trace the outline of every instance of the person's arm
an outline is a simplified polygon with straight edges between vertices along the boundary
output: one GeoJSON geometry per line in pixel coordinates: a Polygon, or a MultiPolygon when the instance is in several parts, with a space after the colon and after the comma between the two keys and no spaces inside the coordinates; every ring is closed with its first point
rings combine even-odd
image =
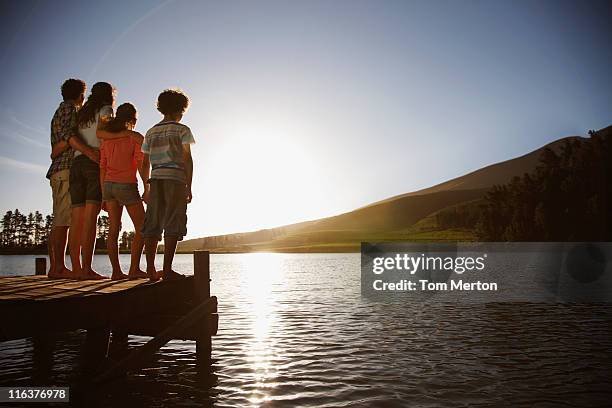
{"type": "Polygon", "coordinates": [[[96,128],[96,134],[97,138],[104,140],[111,139],[115,139],[120,138],[128,136],[126,135],[122,135],[123,132],[116,132],[114,133],[106,131],[107,126],[112,119],[113,113],[112,107],[109,105],[105,105],[99,112],[99,116],[96,128]]]}
{"type": "Polygon", "coordinates": [[[137,164],[138,172],[143,183],[144,189],[143,197],[146,193],[148,197],[149,184],[147,182],[150,176],[150,172],[149,165],[150,161],[147,156],[147,164],[144,159],[144,154],[142,151],[142,135],[136,132],[132,132],[133,134],[131,135],[134,146],[134,152],[133,157],[137,164]]]}
{"type": "Polygon", "coordinates": [[[150,175],[150,158],[148,153],[144,153],[143,156],[142,161],[138,169],[140,175],[144,185],[143,201],[148,204],[149,199],[150,187],[149,183],[148,183],[150,175]]]}
{"type": "MultiPolygon", "coordinates": [[[[100,147],[100,176],[99,178],[101,187],[101,191],[104,192],[104,184],[106,172],[107,162],[107,158],[106,149],[104,148],[104,144],[102,143],[100,147]]],[[[108,211],[106,207],[106,203],[104,200],[102,203],[102,209],[106,211],[108,211]]]]}
{"type": "Polygon", "coordinates": [[[68,142],[64,140],[62,140],[52,145],[52,149],[51,154],[50,156],[52,160],[54,159],[66,151],[70,146],[68,142]]]}
{"type": "Polygon", "coordinates": [[[101,191],[104,191],[104,183],[106,171],[106,169],[101,167],[100,170],[100,178],[101,191]]]}
{"type": "Polygon", "coordinates": [[[73,136],[68,139],[70,146],[74,149],[79,151],[85,155],[93,161],[99,164],[100,158],[99,151],[90,147],[84,143],[77,137],[73,136]]]}
{"type": "Polygon", "coordinates": [[[193,162],[190,149],[190,144],[183,144],[183,157],[185,166],[185,170],[187,182],[187,203],[191,202],[193,197],[192,192],[192,186],[193,166],[193,162]]]}
{"type": "Polygon", "coordinates": [[[128,137],[134,137],[136,141],[140,144],[142,144],[144,139],[143,135],[138,132],[129,130],[124,130],[120,132],[112,132],[102,129],[97,129],[96,134],[97,138],[103,140],[110,140],[123,138],[128,137]]]}
{"type": "Polygon", "coordinates": [[[195,143],[195,140],[191,131],[188,127],[184,126],[181,137],[181,141],[183,148],[183,158],[185,169],[187,184],[187,203],[191,202],[193,197],[192,192],[193,165],[193,163],[191,152],[190,145],[195,143]]]}
{"type": "Polygon", "coordinates": [[[107,140],[118,139],[127,137],[127,135],[122,132],[110,132],[106,130],[100,129],[96,129],[96,134],[97,138],[103,140],[107,140]]]}
{"type": "Polygon", "coordinates": [[[102,129],[97,128],[99,129],[96,130],[96,135],[98,139],[105,140],[109,140],[125,138],[130,136],[130,135],[129,131],[112,132],[102,129]]]}
{"type": "Polygon", "coordinates": [[[105,147],[103,142],[100,147],[100,179],[101,191],[104,191],[104,183],[106,172],[107,165],[108,161],[106,148],[105,147]]]}
{"type": "Polygon", "coordinates": [[[144,141],[144,137],[141,133],[134,131],[128,131],[130,136],[134,138],[135,142],[136,141],[140,148],[144,141]]]}
{"type": "Polygon", "coordinates": [[[100,129],[104,129],[113,116],[113,110],[112,106],[108,105],[106,105],[101,108],[99,112],[99,118],[96,129],[98,130],[100,129]]]}

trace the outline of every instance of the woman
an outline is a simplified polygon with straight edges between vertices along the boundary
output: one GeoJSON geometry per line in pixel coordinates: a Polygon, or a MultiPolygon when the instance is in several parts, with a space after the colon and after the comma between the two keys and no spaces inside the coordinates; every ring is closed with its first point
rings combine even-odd
{"type": "MultiPolygon", "coordinates": [[[[72,205],[69,245],[73,270],[80,279],[105,279],[92,269],[92,261],[95,244],[97,219],[101,206],[102,197],[99,179],[99,164],[79,151],[75,151],[70,171],[69,186],[72,205]],[[80,257],[82,253],[82,264],[80,257]]],[[[88,147],[98,150],[99,142],[96,136],[96,131],[103,118],[113,117],[114,89],[109,83],[99,82],[93,85],[91,93],[83,106],[79,111],[77,117],[78,135],[88,147]]]]}
{"type": "Polygon", "coordinates": [[[138,171],[145,187],[145,194],[148,188],[149,169],[142,166],[143,155],[141,148],[143,137],[140,133],[133,131],[137,120],[137,113],[135,107],[129,103],[124,103],[117,108],[116,116],[101,127],[97,132],[98,137],[103,140],[100,150],[100,181],[104,206],[109,214],[109,230],[107,244],[109,256],[112,266],[112,280],[146,278],[147,274],[140,269],[140,259],[143,248],[142,228],[144,221],[145,212],[138,190],[138,182],[135,174],[138,171]],[[121,227],[121,220],[124,205],[135,227],[135,235],[131,247],[131,264],[127,277],[122,271],[119,263],[118,252],[118,239],[121,227]]]}

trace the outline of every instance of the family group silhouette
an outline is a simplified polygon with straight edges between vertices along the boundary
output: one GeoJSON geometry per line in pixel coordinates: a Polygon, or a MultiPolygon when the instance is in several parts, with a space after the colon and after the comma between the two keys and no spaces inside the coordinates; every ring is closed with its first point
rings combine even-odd
{"type": "Polygon", "coordinates": [[[190,103],[189,99],[181,90],[167,89],[160,93],[157,100],[157,108],[164,118],[148,130],[144,136],[134,130],[138,117],[136,107],[130,103],[123,103],[114,110],[116,90],[109,82],[96,82],[86,100],[86,83],[81,80],[72,78],[65,81],[61,88],[62,100],[51,121],[51,163],[47,175],[52,189],[53,209],[53,223],[49,238],[50,278],[89,280],[107,279],[92,268],[98,214],[103,210],[108,211],[109,225],[107,245],[112,271],[111,280],[148,278],[152,281],[178,279],[183,277],[171,268],[178,241],[186,235],[187,205],[192,199],[193,162],[190,147],[195,141],[190,128],[180,122],[190,103]],[[121,220],[124,207],[134,224],[135,234],[131,249],[131,263],[127,275],[122,271],[119,261],[118,239],[121,229],[121,220]],[[164,256],[163,267],[159,272],[154,264],[158,243],[164,234],[164,256]],[[146,256],[146,271],[140,270],[140,259],[144,248],[146,256]],[[71,270],[65,265],[66,243],[70,252],[71,270]],[[144,186],[143,195],[138,191],[138,174],[144,186]]]}

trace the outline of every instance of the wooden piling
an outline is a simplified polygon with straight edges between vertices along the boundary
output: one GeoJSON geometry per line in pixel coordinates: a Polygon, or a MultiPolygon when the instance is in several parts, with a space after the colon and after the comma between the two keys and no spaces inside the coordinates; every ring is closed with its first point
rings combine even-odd
{"type": "MultiPolygon", "coordinates": [[[[194,277],[195,281],[194,288],[195,292],[194,296],[197,302],[201,302],[206,299],[210,298],[210,255],[209,251],[199,251],[194,251],[194,277]]],[[[197,324],[197,329],[198,337],[196,341],[196,363],[201,367],[206,367],[210,365],[211,361],[212,344],[210,332],[207,329],[207,322],[206,318],[202,318],[197,324]]]]}
{"type": "Polygon", "coordinates": [[[84,352],[84,369],[89,372],[94,372],[99,369],[99,368],[107,358],[108,352],[110,334],[110,330],[105,327],[88,328],[87,331],[84,352]]]}
{"type": "Polygon", "coordinates": [[[46,258],[42,257],[39,257],[35,258],[35,275],[46,275],[46,258]]]}
{"type": "Polygon", "coordinates": [[[163,346],[169,341],[177,336],[183,330],[187,327],[194,325],[197,321],[201,321],[203,317],[216,310],[217,305],[217,301],[214,296],[203,301],[191,311],[172,324],[142,346],[133,351],[122,360],[114,364],[107,370],[95,378],[93,382],[105,382],[122,372],[131,371],[142,366],[150,358],[163,346]]]}
{"type": "Polygon", "coordinates": [[[196,291],[195,295],[198,300],[202,300],[210,297],[210,255],[209,251],[196,250],[198,251],[194,251],[194,274],[196,291]]]}

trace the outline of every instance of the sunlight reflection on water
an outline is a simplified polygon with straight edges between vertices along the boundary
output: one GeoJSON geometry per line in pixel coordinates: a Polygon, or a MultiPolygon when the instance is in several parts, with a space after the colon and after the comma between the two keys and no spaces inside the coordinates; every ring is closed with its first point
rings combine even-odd
{"type": "Polygon", "coordinates": [[[277,320],[270,300],[273,289],[283,278],[283,270],[281,266],[281,256],[276,254],[254,253],[242,257],[239,262],[245,273],[245,293],[248,297],[251,308],[252,324],[251,323],[252,342],[244,346],[248,361],[254,374],[254,389],[248,400],[252,406],[259,406],[268,399],[270,390],[273,386],[267,382],[276,376],[271,360],[273,352],[269,337],[270,328],[274,325],[276,330],[282,330],[277,320]]]}

